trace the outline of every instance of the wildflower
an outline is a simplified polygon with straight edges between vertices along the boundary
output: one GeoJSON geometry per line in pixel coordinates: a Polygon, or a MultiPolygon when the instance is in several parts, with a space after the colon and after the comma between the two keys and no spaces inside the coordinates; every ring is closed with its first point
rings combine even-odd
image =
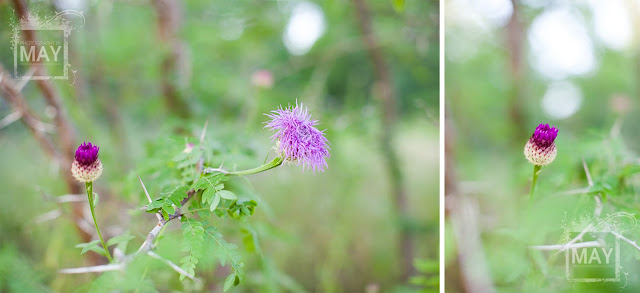
{"type": "Polygon", "coordinates": [[[303,168],[310,168],[315,172],[317,170],[324,171],[324,167],[328,167],[326,160],[329,156],[329,143],[324,134],[324,130],[320,131],[314,126],[318,124],[318,120],[312,120],[307,108],[296,102],[295,108],[290,106],[285,109],[280,108],[266,115],[271,119],[265,127],[276,132],[272,137],[276,144],[277,153],[287,162],[292,163],[302,164],[303,168]]]}
{"type": "Polygon", "coordinates": [[[547,124],[540,124],[535,130],[524,148],[524,154],[528,161],[537,166],[545,166],[551,163],[555,158],[557,154],[556,146],[554,142],[557,136],[558,129],[554,127],[551,127],[547,124]]]}
{"type": "Polygon", "coordinates": [[[98,158],[99,147],[90,143],[84,142],[77,148],[75,155],[75,159],[72,165],[72,173],[75,179],[81,182],[92,182],[99,178],[102,173],[103,169],[102,163],[98,158]]]}

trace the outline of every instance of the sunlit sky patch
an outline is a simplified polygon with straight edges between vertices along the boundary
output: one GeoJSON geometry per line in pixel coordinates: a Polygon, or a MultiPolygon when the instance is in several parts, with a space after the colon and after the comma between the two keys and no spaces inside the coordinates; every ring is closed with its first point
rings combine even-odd
{"type": "Polygon", "coordinates": [[[556,80],[560,80],[573,75],[582,75],[590,72],[596,68],[596,61],[592,42],[585,27],[583,20],[577,15],[575,10],[563,7],[564,8],[553,8],[544,12],[535,18],[528,33],[528,38],[531,49],[532,56],[532,66],[545,77],[556,80]]]}
{"type": "Polygon", "coordinates": [[[492,24],[494,26],[499,27],[503,26],[507,23],[511,16],[513,12],[513,8],[512,3],[508,0],[489,0],[479,1],[475,0],[477,1],[472,1],[473,8],[492,24]]]}
{"type": "Polygon", "coordinates": [[[588,3],[594,18],[594,29],[597,36],[605,46],[615,50],[625,50],[630,44],[632,36],[632,24],[630,19],[629,10],[623,0],[609,0],[605,1],[597,0],[589,0],[588,3]]]}
{"type": "Polygon", "coordinates": [[[301,2],[296,4],[283,34],[283,41],[286,48],[291,55],[303,55],[307,53],[318,39],[323,35],[326,29],[326,25],[323,11],[319,6],[311,2],[301,2]]]}

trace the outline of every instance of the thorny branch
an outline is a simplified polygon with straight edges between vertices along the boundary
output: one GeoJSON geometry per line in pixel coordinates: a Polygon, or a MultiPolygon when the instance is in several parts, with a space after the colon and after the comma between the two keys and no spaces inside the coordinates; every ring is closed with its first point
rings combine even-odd
{"type": "MultiPolygon", "coordinates": [[[[121,257],[117,257],[120,261],[113,264],[97,266],[63,269],[59,270],[60,273],[69,274],[75,274],[97,272],[115,271],[124,269],[130,262],[138,256],[145,254],[162,261],[176,271],[181,274],[197,282],[201,282],[199,279],[188,273],[172,262],[163,258],[152,251],[154,247],[153,243],[163,228],[171,221],[182,216],[181,210],[179,208],[175,213],[170,215],[166,220],[157,212],[158,222],[148,234],[146,239],[137,251],[129,255],[125,255],[121,257]]],[[[195,190],[191,190],[187,192],[187,197],[180,201],[182,205],[186,204],[193,196],[195,194],[195,190]]],[[[141,179],[140,182],[149,200],[151,199],[141,179]]]]}
{"type": "MultiPolygon", "coordinates": [[[[586,227],[575,237],[565,244],[549,245],[529,246],[529,248],[539,250],[559,250],[553,255],[556,255],[568,249],[574,248],[595,247],[602,247],[601,243],[597,241],[582,242],[576,243],[577,241],[582,240],[583,236],[595,226],[591,223],[586,227]]],[[[596,206],[594,211],[594,215],[597,220],[600,216],[603,208],[603,206],[600,194],[593,196],[596,202],[596,206]]],[[[615,231],[608,231],[617,238],[622,240],[633,246],[635,248],[640,251],[640,247],[635,240],[633,241],[615,231]]],[[[585,173],[589,186],[584,189],[589,190],[594,184],[586,162],[582,160],[585,173]]]]}
{"type": "MultiPolygon", "coordinates": [[[[58,271],[61,273],[72,274],[121,270],[125,268],[135,258],[140,255],[148,255],[163,262],[179,273],[194,281],[200,282],[200,280],[182,269],[174,263],[153,252],[155,240],[164,227],[172,220],[182,217],[182,212],[180,208],[176,208],[176,211],[166,219],[158,212],[156,215],[158,222],[148,234],[144,242],[136,252],[131,254],[118,257],[116,253],[116,260],[121,260],[117,263],[108,265],[87,267],[62,269],[58,271]]],[[[187,191],[185,198],[181,200],[181,206],[184,206],[196,193],[195,189],[187,191]]],[[[148,202],[152,202],[151,196],[149,195],[148,191],[139,175],[138,177],[148,202]]],[[[200,138],[200,143],[203,145],[208,122],[205,122],[200,138]]],[[[196,167],[200,172],[203,168],[204,160],[202,157],[198,162],[196,167]]]]}

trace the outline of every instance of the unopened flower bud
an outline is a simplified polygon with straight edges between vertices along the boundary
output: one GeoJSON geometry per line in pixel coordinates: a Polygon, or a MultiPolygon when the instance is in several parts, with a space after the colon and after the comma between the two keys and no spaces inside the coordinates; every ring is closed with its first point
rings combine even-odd
{"type": "Polygon", "coordinates": [[[544,166],[550,164],[555,158],[557,154],[556,146],[554,142],[557,136],[558,129],[554,127],[551,127],[547,124],[540,124],[536,129],[524,147],[524,154],[528,161],[537,166],[544,166]]]}
{"type": "Polygon", "coordinates": [[[90,143],[83,142],[76,151],[75,155],[75,159],[72,165],[71,171],[75,179],[81,182],[92,182],[99,178],[102,173],[103,169],[102,163],[98,158],[99,147],[90,143]]]}

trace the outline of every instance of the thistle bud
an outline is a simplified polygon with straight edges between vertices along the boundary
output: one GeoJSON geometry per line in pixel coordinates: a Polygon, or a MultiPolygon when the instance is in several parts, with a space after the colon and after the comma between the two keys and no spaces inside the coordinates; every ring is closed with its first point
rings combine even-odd
{"type": "Polygon", "coordinates": [[[528,161],[537,166],[544,166],[550,164],[555,158],[557,154],[556,146],[554,142],[557,136],[558,129],[554,127],[551,127],[547,124],[540,124],[536,129],[524,147],[524,154],[528,161]]]}
{"type": "Polygon", "coordinates": [[[92,182],[99,178],[102,173],[103,169],[102,163],[98,158],[99,147],[90,143],[83,142],[76,151],[75,155],[75,159],[72,165],[71,171],[75,179],[81,182],[92,182]]]}

